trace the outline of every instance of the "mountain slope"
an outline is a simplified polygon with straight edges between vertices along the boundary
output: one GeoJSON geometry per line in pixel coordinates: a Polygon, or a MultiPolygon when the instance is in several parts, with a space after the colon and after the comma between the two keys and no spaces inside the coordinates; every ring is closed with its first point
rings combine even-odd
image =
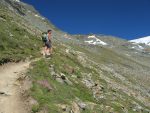
{"type": "Polygon", "coordinates": [[[33,7],[20,1],[6,0],[1,0],[0,3],[1,6],[0,11],[0,23],[2,27],[0,29],[0,56],[0,64],[12,61],[14,62],[29,58],[32,59],[36,57],[42,57],[39,53],[42,43],[40,38],[42,32],[52,28],[53,32],[53,44],[54,52],[51,58],[49,59],[42,58],[38,61],[31,63],[30,68],[26,74],[28,79],[32,82],[32,86],[30,90],[25,91],[24,95],[28,104],[32,107],[31,112],[36,113],[94,113],[150,113],[150,91],[149,87],[150,75],[149,77],[150,69],[150,56],[149,51],[145,52],[145,50],[149,47],[141,45],[144,49],[140,50],[136,48],[131,48],[136,45],[125,40],[110,36],[104,35],[94,35],[90,37],[92,35],[71,35],[59,30],[46,19],[39,14],[33,7]],[[86,42],[92,40],[92,45],[86,42]]]}

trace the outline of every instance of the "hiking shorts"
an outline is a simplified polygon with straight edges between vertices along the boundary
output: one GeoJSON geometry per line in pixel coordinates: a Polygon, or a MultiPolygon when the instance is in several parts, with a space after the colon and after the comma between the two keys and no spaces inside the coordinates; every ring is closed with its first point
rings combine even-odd
{"type": "Polygon", "coordinates": [[[45,45],[47,48],[51,48],[52,46],[51,42],[46,42],[45,45]]]}

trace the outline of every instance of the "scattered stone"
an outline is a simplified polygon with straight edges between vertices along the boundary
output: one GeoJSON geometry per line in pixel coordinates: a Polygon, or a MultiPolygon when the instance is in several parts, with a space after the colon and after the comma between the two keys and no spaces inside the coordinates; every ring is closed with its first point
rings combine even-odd
{"type": "Polygon", "coordinates": [[[66,65],[64,65],[64,70],[69,74],[73,74],[75,71],[73,67],[66,65]]]}
{"type": "Polygon", "coordinates": [[[5,92],[1,92],[0,90],[0,95],[5,95],[5,92]]]}
{"type": "Polygon", "coordinates": [[[98,82],[97,84],[96,82],[94,86],[98,86],[98,82]]]}
{"type": "Polygon", "coordinates": [[[78,105],[76,104],[78,103],[73,102],[72,105],[72,112],[75,113],[80,113],[80,109],[78,105]]]}
{"type": "Polygon", "coordinates": [[[47,109],[43,109],[38,112],[36,113],[49,113],[47,109]]]}
{"type": "Polygon", "coordinates": [[[69,53],[69,49],[66,49],[66,53],[69,53]]]}
{"type": "Polygon", "coordinates": [[[36,82],[41,85],[49,91],[51,91],[53,88],[52,87],[47,80],[40,80],[36,82]]]}
{"type": "Polygon", "coordinates": [[[62,79],[65,80],[66,80],[66,75],[62,73],[60,74],[62,79]]]}
{"type": "Polygon", "coordinates": [[[65,81],[60,78],[56,78],[56,81],[60,83],[65,83],[63,82],[65,81]]]}
{"type": "Polygon", "coordinates": [[[6,22],[6,19],[2,17],[0,17],[0,21],[1,20],[4,22],[6,22]]]}
{"type": "Polygon", "coordinates": [[[73,84],[67,77],[66,80],[63,81],[69,85],[73,85],[73,84]]]}
{"type": "Polygon", "coordinates": [[[86,104],[82,102],[78,102],[78,106],[83,110],[85,110],[87,105],[86,104]]]}
{"type": "Polygon", "coordinates": [[[17,73],[19,72],[15,72],[13,73],[17,73]]]}
{"type": "Polygon", "coordinates": [[[9,33],[9,36],[11,37],[15,36],[11,33],[9,33]]]}
{"type": "Polygon", "coordinates": [[[38,100],[36,100],[31,97],[29,97],[27,101],[27,103],[28,101],[30,105],[38,105],[40,104],[36,101],[38,100]]]}
{"type": "Polygon", "coordinates": [[[90,89],[91,88],[93,87],[94,83],[92,80],[88,79],[83,79],[82,81],[86,86],[86,87],[90,89]]]}
{"type": "Polygon", "coordinates": [[[59,104],[55,105],[62,109],[63,113],[70,113],[71,109],[68,105],[62,104],[59,104]]]}
{"type": "Polygon", "coordinates": [[[87,104],[86,108],[91,110],[95,109],[93,108],[98,104],[90,102],[86,102],[86,106],[87,104]]]}

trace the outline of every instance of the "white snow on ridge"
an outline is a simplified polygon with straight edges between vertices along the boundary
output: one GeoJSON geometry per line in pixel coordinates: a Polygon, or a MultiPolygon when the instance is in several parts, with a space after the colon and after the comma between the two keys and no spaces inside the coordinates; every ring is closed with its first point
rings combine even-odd
{"type": "Polygon", "coordinates": [[[37,14],[34,15],[34,16],[43,20],[45,20],[45,18],[40,16],[37,14]]]}
{"type": "Polygon", "coordinates": [[[41,17],[39,15],[35,14],[36,17],[41,17]]]}
{"type": "Polygon", "coordinates": [[[148,37],[139,38],[139,39],[130,40],[130,42],[137,43],[142,43],[150,46],[150,36],[146,36],[148,37]]]}
{"type": "Polygon", "coordinates": [[[12,1],[19,2],[20,2],[20,0],[14,0],[12,1]]]}
{"type": "Polygon", "coordinates": [[[90,44],[97,45],[108,45],[108,44],[104,42],[99,39],[94,35],[90,35],[92,36],[88,36],[88,39],[92,39],[84,42],[86,42],[90,44]]]}

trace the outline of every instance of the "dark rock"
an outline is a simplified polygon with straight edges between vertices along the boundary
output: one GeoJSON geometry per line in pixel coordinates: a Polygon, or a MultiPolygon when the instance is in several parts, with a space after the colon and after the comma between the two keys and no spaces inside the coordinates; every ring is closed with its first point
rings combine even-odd
{"type": "Polygon", "coordinates": [[[96,82],[94,86],[98,86],[98,84],[96,82]]]}
{"type": "Polygon", "coordinates": [[[4,95],[5,93],[6,92],[1,92],[0,90],[0,95],[4,95]]]}
{"type": "Polygon", "coordinates": [[[61,78],[64,80],[66,80],[66,76],[62,73],[61,74],[61,78]]]}
{"type": "Polygon", "coordinates": [[[65,76],[61,76],[62,79],[65,80],[66,80],[66,77],[65,76]]]}

